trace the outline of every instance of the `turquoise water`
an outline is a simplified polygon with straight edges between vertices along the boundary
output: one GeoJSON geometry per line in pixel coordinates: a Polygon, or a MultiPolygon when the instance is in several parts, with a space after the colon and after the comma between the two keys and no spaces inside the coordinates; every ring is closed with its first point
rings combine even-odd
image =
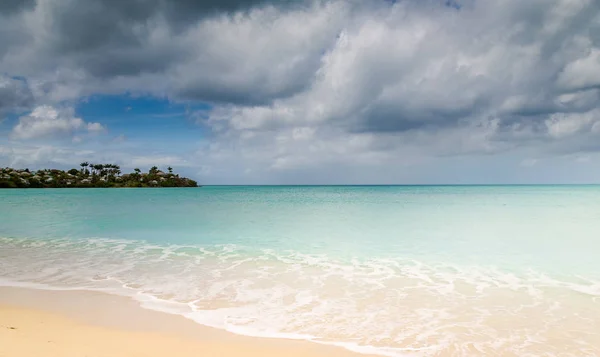
{"type": "Polygon", "coordinates": [[[187,189],[91,189],[1,190],[0,197],[0,284],[64,289],[79,288],[105,291],[135,297],[143,306],[181,314],[198,322],[243,334],[307,339],[343,345],[354,350],[394,356],[454,354],[459,355],[495,354],[510,355],[600,355],[600,314],[600,186],[287,186],[215,187],[187,189]]]}

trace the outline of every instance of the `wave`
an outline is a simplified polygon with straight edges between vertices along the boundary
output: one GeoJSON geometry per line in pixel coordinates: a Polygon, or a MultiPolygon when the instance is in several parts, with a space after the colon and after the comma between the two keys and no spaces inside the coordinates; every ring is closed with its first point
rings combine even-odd
{"type": "Polygon", "coordinates": [[[289,250],[258,249],[236,245],[164,245],[138,241],[99,238],[42,240],[15,238],[0,238],[0,284],[45,289],[92,290],[127,296],[138,301],[142,307],[184,316],[201,324],[244,335],[305,340],[345,347],[356,352],[394,356],[433,356],[443,353],[463,355],[481,354],[564,355],[564,351],[591,351],[600,355],[600,334],[590,331],[600,331],[600,282],[587,276],[553,276],[531,269],[509,270],[491,266],[464,266],[442,262],[432,263],[409,258],[387,259],[338,259],[325,255],[306,254],[289,250]]]}

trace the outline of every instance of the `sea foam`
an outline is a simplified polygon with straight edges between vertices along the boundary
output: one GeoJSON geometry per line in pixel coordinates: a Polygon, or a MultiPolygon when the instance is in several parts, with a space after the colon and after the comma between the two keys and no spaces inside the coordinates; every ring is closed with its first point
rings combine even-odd
{"type": "Polygon", "coordinates": [[[411,259],[352,259],[345,261],[321,255],[303,254],[295,251],[277,252],[271,249],[259,250],[233,245],[202,246],[149,244],[145,242],[104,239],[66,239],[46,240],[1,238],[0,285],[48,289],[87,289],[128,296],[138,301],[142,307],[184,316],[201,324],[251,336],[303,339],[346,347],[354,351],[392,356],[431,356],[444,352],[509,354],[526,355],[543,351],[548,355],[560,355],[559,351],[585,349],[600,353],[600,336],[592,333],[577,335],[576,331],[600,331],[599,281],[577,277],[561,279],[530,270],[517,273],[495,267],[428,264],[411,259]],[[560,346],[551,343],[560,340],[560,346]]]}

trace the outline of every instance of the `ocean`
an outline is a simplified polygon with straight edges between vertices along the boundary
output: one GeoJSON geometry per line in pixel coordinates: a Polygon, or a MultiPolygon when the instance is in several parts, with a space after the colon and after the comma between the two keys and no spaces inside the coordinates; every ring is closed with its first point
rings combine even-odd
{"type": "Polygon", "coordinates": [[[390,356],[600,356],[600,186],[209,186],[200,188],[150,189],[52,189],[0,190],[0,285],[56,289],[86,289],[127,296],[137,300],[143,307],[182,315],[199,323],[245,335],[302,339],[342,346],[355,351],[390,356]]]}

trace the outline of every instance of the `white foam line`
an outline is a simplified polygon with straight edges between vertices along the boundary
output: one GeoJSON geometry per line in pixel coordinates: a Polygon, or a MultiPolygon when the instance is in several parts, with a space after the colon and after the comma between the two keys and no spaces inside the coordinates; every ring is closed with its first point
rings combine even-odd
{"type": "Polygon", "coordinates": [[[41,283],[23,282],[17,281],[13,281],[0,278],[0,287],[11,287],[31,289],[37,290],[60,291],[87,291],[92,289],[81,288],[77,287],[56,287],[41,283]]]}
{"type": "Polygon", "coordinates": [[[149,310],[181,316],[191,320],[203,326],[220,329],[232,333],[249,337],[297,340],[303,340],[324,345],[334,346],[344,348],[350,351],[362,354],[372,354],[388,357],[410,357],[415,356],[413,353],[407,354],[407,352],[414,352],[435,349],[436,346],[421,348],[390,348],[371,346],[365,346],[354,343],[348,342],[320,341],[318,337],[310,335],[286,333],[272,333],[256,332],[241,328],[225,324],[210,323],[209,321],[201,320],[194,316],[194,312],[200,312],[206,310],[198,310],[193,307],[193,302],[187,304],[174,302],[158,298],[152,295],[140,292],[133,294],[125,294],[112,289],[50,286],[46,284],[25,282],[11,281],[0,278],[0,286],[7,287],[15,287],[39,290],[56,291],[85,291],[102,292],[123,297],[128,297],[139,303],[140,307],[149,310]],[[184,312],[180,310],[185,306],[194,311],[184,312]]]}
{"type": "Polygon", "coordinates": [[[191,320],[200,325],[223,330],[239,335],[261,338],[270,338],[296,340],[304,340],[320,344],[341,347],[356,353],[365,354],[374,354],[389,357],[411,357],[413,354],[398,354],[402,351],[416,351],[426,349],[409,349],[383,348],[372,346],[362,346],[357,344],[344,342],[329,342],[319,341],[317,337],[309,335],[285,333],[268,333],[254,332],[232,326],[222,325],[201,321],[194,317],[194,312],[199,312],[205,310],[198,310],[190,312],[177,311],[173,307],[192,307],[193,302],[188,304],[175,302],[158,298],[149,294],[138,292],[134,295],[120,293],[113,289],[70,287],[60,287],[39,283],[23,282],[0,279],[0,287],[11,287],[51,291],[84,291],[101,292],[123,297],[128,297],[139,303],[140,308],[181,316],[191,320]]]}

